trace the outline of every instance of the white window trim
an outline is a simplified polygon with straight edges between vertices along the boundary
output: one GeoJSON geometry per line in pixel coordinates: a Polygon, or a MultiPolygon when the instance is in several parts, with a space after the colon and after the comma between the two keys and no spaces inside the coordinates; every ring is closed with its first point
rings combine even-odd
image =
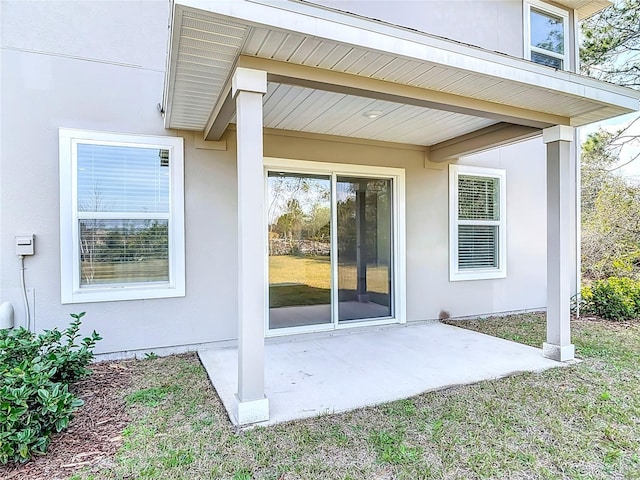
{"type": "Polygon", "coordinates": [[[60,128],[59,133],[60,211],[61,304],[164,298],[185,296],[185,245],[184,222],[184,166],[183,139],[179,137],[146,136],[60,128]],[[78,236],[78,220],[80,216],[77,210],[77,143],[88,143],[124,146],[168,149],[170,153],[170,188],[169,237],[169,282],[142,284],[133,284],[105,285],[86,287],[80,287],[80,256],[78,236]]]}
{"type": "Polygon", "coordinates": [[[499,169],[462,165],[449,165],[449,172],[449,281],[458,281],[492,279],[506,278],[507,274],[506,190],[506,170],[499,169]],[[468,175],[484,177],[498,178],[500,182],[500,203],[499,207],[500,219],[491,223],[498,226],[498,268],[469,269],[459,270],[458,265],[458,227],[461,222],[458,219],[458,179],[459,175],[468,175]]]}
{"type": "MultiPolygon", "coordinates": [[[[268,194],[266,185],[268,171],[278,170],[284,172],[318,174],[335,176],[340,175],[354,175],[377,178],[389,178],[393,180],[393,224],[394,286],[394,316],[387,319],[377,319],[341,324],[337,320],[337,303],[332,306],[333,310],[332,314],[333,322],[328,325],[318,325],[273,329],[269,328],[269,305],[268,301],[269,283],[265,282],[265,330],[267,338],[294,334],[347,329],[369,326],[376,326],[397,323],[406,324],[406,215],[405,168],[371,166],[363,165],[321,162],[270,157],[264,157],[265,200],[268,194]]],[[[263,212],[265,225],[265,244],[268,244],[267,233],[267,201],[265,201],[265,212],[263,212]]],[[[338,284],[335,269],[332,273],[332,285],[338,284]]],[[[336,225],[336,211],[332,208],[332,224],[336,225]]],[[[268,272],[269,255],[265,254],[265,271],[268,272]]],[[[335,238],[332,238],[332,249],[336,249],[335,238]]],[[[332,198],[334,202],[336,193],[334,188],[332,198]]]]}
{"type": "Polygon", "coordinates": [[[551,5],[540,0],[526,0],[524,3],[523,13],[524,17],[524,58],[530,60],[532,51],[562,60],[563,64],[563,70],[570,70],[569,53],[570,44],[569,39],[570,32],[569,23],[569,12],[558,7],[551,5]],[[563,19],[564,35],[564,54],[560,54],[547,50],[531,46],[531,29],[530,14],[532,6],[535,9],[563,19]]]}

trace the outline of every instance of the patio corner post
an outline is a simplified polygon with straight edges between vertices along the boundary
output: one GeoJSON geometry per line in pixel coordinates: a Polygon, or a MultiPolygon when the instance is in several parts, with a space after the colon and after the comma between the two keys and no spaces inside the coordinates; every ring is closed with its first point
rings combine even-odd
{"type": "Polygon", "coordinates": [[[238,218],[238,385],[235,414],[237,422],[242,425],[269,420],[269,404],[265,394],[264,340],[265,330],[265,290],[266,278],[265,257],[263,146],[263,97],[267,89],[267,77],[265,71],[237,67],[232,78],[232,95],[236,101],[237,131],[238,218]]]}
{"type": "Polygon", "coordinates": [[[572,220],[572,180],[571,143],[574,139],[574,131],[572,127],[558,125],[543,130],[543,140],[547,147],[547,340],[543,345],[543,356],[559,361],[568,361],[574,359],[575,348],[570,339],[571,251],[571,229],[574,224],[572,220]]]}

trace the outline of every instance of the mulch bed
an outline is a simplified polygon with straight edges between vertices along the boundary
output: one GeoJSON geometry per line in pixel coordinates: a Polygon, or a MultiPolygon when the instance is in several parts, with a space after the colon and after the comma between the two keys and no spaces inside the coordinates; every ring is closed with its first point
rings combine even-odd
{"type": "Polygon", "coordinates": [[[86,402],[75,414],[67,430],[54,435],[46,455],[37,457],[25,464],[11,464],[0,467],[0,478],[7,480],[51,480],[66,479],[78,470],[89,466],[93,471],[110,466],[114,455],[122,443],[121,432],[130,420],[125,411],[125,404],[122,392],[130,386],[132,377],[131,362],[121,361],[119,362],[103,362],[92,365],[93,374],[74,386],[72,391],[86,402]]]}

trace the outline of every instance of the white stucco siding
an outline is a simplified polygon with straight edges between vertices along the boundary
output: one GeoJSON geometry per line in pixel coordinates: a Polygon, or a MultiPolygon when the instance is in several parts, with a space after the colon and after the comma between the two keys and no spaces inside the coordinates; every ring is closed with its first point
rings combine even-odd
{"type": "Polygon", "coordinates": [[[424,1],[396,0],[392,2],[361,0],[310,0],[314,3],[424,32],[518,57],[523,56],[523,17],[521,0],[488,0],[472,1],[430,0],[424,1]]]}
{"type": "Polygon", "coordinates": [[[36,237],[36,255],[25,259],[27,284],[35,326],[38,330],[66,325],[69,313],[86,311],[85,332],[95,328],[105,337],[96,351],[105,352],[188,344],[233,338],[236,334],[235,265],[236,225],[235,154],[231,150],[215,157],[207,150],[193,150],[193,133],[166,131],[156,105],[162,100],[169,2],[57,2],[2,2],[2,54],[0,184],[0,301],[9,301],[14,305],[18,326],[24,321],[20,289],[19,264],[15,254],[14,237],[16,233],[34,233],[36,237]],[[58,127],[125,133],[185,136],[185,199],[187,296],[183,298],[66,305],[60,304],[60,268],[58,158],[58,127]]]}
{"type": "Polygon", "coordinates": [[[94,0],[88,1],[11,0],[1,2],[0,39],[3,48],[108,62],[164,72],[165,67],[170,5],[169,0],[130,0],[118,1],[94,0]]]}
{"type": "MultiPolygon", "coordinates": [[[[523,308],[537,308],[546,306],[546,175],[546,150],[541,138],[535,139],[488,151],[461,159],[460,163],[464,164],[505,169],[507,176],[506,184],[507,244],[507,278],[493,281],[475,281],[479,284],[471,292],[460,292],[464,297],[455,296],[450,301],[456,302],[470,294],[481,304],[486,294],[489,309],[481,312],[468,312],[468,308],[452,307],[451,313],[457,316],[518,310],[523,308]]],[[[458,285],[452,285],[455,291],[458,285]]]]}
{"type": "MultiPolygon", "coordinates": [[[[195,149],[193,132],[167,131],[156,107],[163,93],[169,2],[104,2],[2,2],[2,12],[0,188],[0,300],[13,302],[19,325],[23,320],[18,259],[15,255],[14,234],[35,233],[37,254],[25,259],[27,285],[37,330],[67,325],[69,313],[86,311],[85,332],[95,329],[105,337],[96,350],[100,353],[187,345],[235,339],[237,332],[237,193],[235,132],[226,132],[227,150],[195,149]],[[60,301],[60,265],[58,127],[133,134],[176,135],[185,138],[186,297],[64,305],[60,301]]],[[[461,161],[507,169],[509,270],[506,280],[448,282],[448,172],[446,163],[424,166],[424,152],[413,147],[395,148],[369,143],[266,134],[264,156],[406,168],[407,246],[407,317],[410,321],[437,318],[441,309],[458,316],[541,307],[545,302],[545,207],[544,148],[539,140],[499,149],[461,161]]]]}
{"type": "Polygon", "coordinates": [[[18,262],[14,252],[14,234],[21,233],[36,233],[36,256],[25,258],[27,287],[35,290],[35,326],[42,329],[64,324],[72,312],[87,311],[85,328],[98,330],[105,338],[97,351],[116,351],[196,343],[235,337],[235,196],[235,154],[231,151],[212,159],[212,151],[193,149],[193,133],[165,131],[156,104],[162,93],[163,73],[65,58],[10,51],[3,54],[2,70],[20,73],[4,77],[2,88],[2,168],[0,248],[1,268],[0,300],[12,301],[21,320],[18,262]],[[60,126],[123,133],[175,135],[185,136],[185,201],[187,297],[175,299],[60,305],[60,270],[58,164],[58,130],[60,126]],[[43,78],[37,89],[32,87],[37,78],[43,78]]]}
{"type": "Polygon", "coordinates": [[[328,144],[318,141],[267,135],[265,142],[265,156],[406,168],[407,321],[415,321],[438,318],[441,309],[456,317],[541,308],[546,305],[546,155],[541,137],[460,159],[460,163],[495,168],[505,168],[507,173],[507,279],[449,282],[448,193],[448,164],[424,163],[424,154],[420,151],[340,143],[328,144]]]}

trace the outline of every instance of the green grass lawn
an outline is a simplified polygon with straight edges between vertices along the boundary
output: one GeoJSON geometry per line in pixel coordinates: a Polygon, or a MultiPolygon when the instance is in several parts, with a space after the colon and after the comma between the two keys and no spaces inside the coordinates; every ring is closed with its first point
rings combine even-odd
{"type": "MultiPolygon", "coordinates": [[[[331,304],[331,261],[329,256],[304,256],[282,255],[269,257],[269,306],[273,308],[291,306],[327,304],[331,304]]],[[[388,266],[369,265],[367,269],[367,289],[373,301],[388,306],[389,281],[388,276],[388,266]]],[[[339,264],[338,279],[342,302],[346,297],[354,296],[357,286],[357,270],[355,264],[339,264]]]]}
{"type": "MultiPolygon", "coordinates": [[[[302,256],[282,255],[282,256],[269,256],[269,284],[288,284],[295,283],[321,289],[331,289],[331,265],[329,256],[302,256]]],[[[388,293],[388,266],[367,265],[367,285],[369,290],[381,293],[388,293]]],[[[356,264],[340,264],[338,270],[340,289],[356,289],[357,277],[356,264]]]]}
{"type": "MultiPolygon", "coordinates": [[[[133,388],[124,393],[134,421],[123,431],[124,443],[112,464],[78,474],[72,478],[157,479],[268,479],[279,480],[306,479],[464,479],[481,478],[504,479],[602,479],[607,478],[640,479],[640,323],[618,324],[581,320],[573,323],[573,338],[583,363],[538,374],[527,374],[424,394],[405,400],[346,413],[244,431],[232,427],[196,356],[190,355],[143,360],[129,363],[134,372],[133,388]]],[[[456,322],[457,325],[536,346],[544,341],[544,318],[540,315],[529,314],[480,321],[456,322]]]]}
{"type": "Polygon", "coordinates": [[[296,284],[292,285],[271,285],[269,289],[269,307],[271,308],[291,306],[331,304],[331,290],[318,288],[302,284],[296,284]]]}

